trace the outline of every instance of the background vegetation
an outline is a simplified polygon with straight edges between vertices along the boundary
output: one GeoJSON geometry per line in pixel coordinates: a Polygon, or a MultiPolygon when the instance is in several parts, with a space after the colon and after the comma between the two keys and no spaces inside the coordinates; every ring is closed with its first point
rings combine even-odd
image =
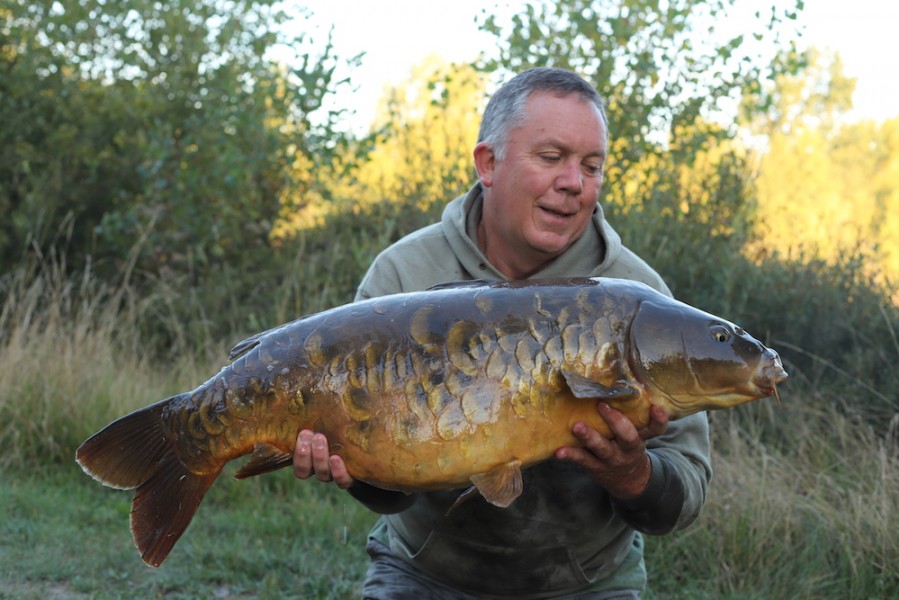
{"type": "Polygon", "coordinates": [[[792,377],[783,390],[784,410],[765,403],[713,415],[716,477],[701,522],[684,532],[648,541],[651,598],[868,598],[899,596],[899,348],[896,279],[899,269],[899,121],[845,123],[853,83],[842,74],[839,59],[791,43],[792,11],[766,12],[737,39],[695,34],[729,1],[536,1],[506,24],[485,12],[480,24],[497,37],[498,54],[473,65],[452,65],[427,57],[406,84],[388,91],[369,137],[348,135],[324,99],[349,88],[334,76],[336,65],[356,66],[357,57],[336,57],[327,41],[288,35],[284,23],[305,18],[275,2],[68,0],[64,2],[0,0],[0,417],[0,597],[353,597],[365,570],[364,536],[374,518],[338,492],[277,474],[246,482],[220,481],[163,569],[147,570],[131,547],[126,524],[131,495],[102,488],[81,475],[71,456],[82,439],[116,416],[197,384],[220,366],[229,346],[244,335],[349,300],[373,256],[392,241],[437,217],[445,203],[473,183],[470,156],[486,91],[510,72],[541,63],[571,67],[590,77],[609,101],[613,152],[602,202],[625,241],[660,271],[680,298],[739,322],[782,352],[792,377]],[[763,37],[781,50],[773,62],[759,60],[750,41],[763,37]]]}

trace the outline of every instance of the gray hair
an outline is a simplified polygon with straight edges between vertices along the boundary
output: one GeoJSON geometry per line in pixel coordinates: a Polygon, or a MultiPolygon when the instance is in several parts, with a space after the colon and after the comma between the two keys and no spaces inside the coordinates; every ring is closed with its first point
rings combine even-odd
{"type": "Polygon", "coordinates": [[[604,141],[608,143],[608,122],[602,98],[591,84],[574,72],[558,68],[540,67],[522,72],[503,84],[490,100],[483,115],[478,137],[478,143],[487,142],[491,144],[498,160],[504,158],[506,144],[510,130],[522,122],[525,116],[525,107],[527,100],[533,92],[539,91],[548,92],[561,97],[574,94],[596,106],[599,111],[604,131],[604,141]]]}

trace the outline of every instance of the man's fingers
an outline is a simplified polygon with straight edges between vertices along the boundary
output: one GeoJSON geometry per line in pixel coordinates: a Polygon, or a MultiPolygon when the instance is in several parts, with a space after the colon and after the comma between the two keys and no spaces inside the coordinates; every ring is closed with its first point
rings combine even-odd
{"type": "Polygon", "coordinates": [[[303,429],[298,435],[294,453],[293,466],[295,476],[301,479],[306,479],[314,475],[321,481],[330,482],[332,478],[330,471],[328,448],[327,440],[324,435],[303,429]]]}
{"type": "Polygon", "coordinates": [[[632,422],[619,411],[611,407],[605,402],[599,402],[597,407],[600,414],[609,426],[612,432],[614,440],[619,448],[626,451],[638,447],[642,445],[642,440],[636,428],[632,422]]]}
{"type": "Polygon", "coordinates": [[[646,452],[645,439],[663,433],[667,426],[667,417],[663,411],[653,406],[649,423],[638,431],[632,422],[620,412],[604,402],[598,402],[597,409],[614,437],[607,439],[595,429],[582,422],[577,422],[571,430],[583,447],[568,447],[557,449],[556,458],[573,462],[585,469],[586,473],[607,490],[614,497],[623,499],[636,497],[643,492],[651,474],[651,463],[646,452]]]}
{"type": "Polygon", "coordinates": [[[587,469],[594,469],[614,457],[618,451],[613,442],[604,437],[597,431],[582,422],[577,422],[572,429],[575,436],[582,444],[584,448],[565,448],[562,456],[559,457],[576,463],[587,469]]]}
{"type": "Polygon", "coordinates": [[[313,433],[308,430],[302,430],[298,435],[294,453],[293,464],[294,473],[297,478],[304,479],[310,477],[313,473],[312,458],[312,441],[313,433]]]}
{"type": "Polygon", "coordinates": [[[316,477],[319,481],[328,482],[332,481],[332,476],[330,471],[329,452],[327,440],[323,434],[315,433],[312,438],[312,464],[316,477]]]}
{"type": "Polygon", "coordinates": [[[650,422],[644,427],[639,430],[640,439],[646,440],[663,434],[667,429],[669,419],[667,413],[661,408],[657,406],[652,406],[650,410],[650,422]]]}
{"type": "Polygon", "coordinates": [[[342,458],[336,455],[332,455],[329,459],[330,471],[335,484],[342,489],[347,489],[353,484],[354,480],[349,474],[342,458]]]}
{"type": "Polygon", "coordinates": [[[298,435],[294,453],[293,464],[294,473],[297,478],[306,479],[315,476],[320,482],[333,482],[341,488],[346,489],[352,485],[354,480],[348,471],[342,458],[337,455],[331,455],[327,439],[325,435],[304,429],[298,435]]]}

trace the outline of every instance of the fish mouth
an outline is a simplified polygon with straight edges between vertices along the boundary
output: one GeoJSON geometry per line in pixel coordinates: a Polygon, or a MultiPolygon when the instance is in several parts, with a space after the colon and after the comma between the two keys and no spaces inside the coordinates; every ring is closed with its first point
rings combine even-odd
{"type": "Polygon", "coordinates": [[[767,348],[752,379],[752,383],[766,396],[773,396],[778,405],[782,407],[782,405],[777,386],[789,377],[783,366],[780,356],[774,351],[767,348]]]}

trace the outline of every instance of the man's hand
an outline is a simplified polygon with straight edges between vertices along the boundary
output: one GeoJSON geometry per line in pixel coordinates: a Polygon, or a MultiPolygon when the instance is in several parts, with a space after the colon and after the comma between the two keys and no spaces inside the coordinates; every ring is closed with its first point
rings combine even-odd
{"type": "Polygon", "coordinates": [[[333,482],[342,489],[347,489],[353,484],[354,480],[348,473],[343,459],[337,455],[330,455],[327,438],[322,434],[315,433],[310,430],[304,429],[299,434],[296,443],[293,461],[293,468],[295,476],[300,479],[307,479],[314,475],[321,482],[333,482]]]}
{"type": "Polygon", "coordinates": [[[651,465],[646,449],[645,440],[660,435],[666,431],[669,417],[660,407],[652,406],[650,410],[650,421],[645,427],[638,429],[619,411],[600,401],[597,408],[600,415],[607,423],[614,437],[608,440],[594,429],[581,422],[574,423],[573,432],[584,448],[567,447],[557,450],[556,458],[573,462],[584,468],[588,475],[601,485],[616,499],[627,500],[639,496],[644,490],[650,479],[651,465]]]}

